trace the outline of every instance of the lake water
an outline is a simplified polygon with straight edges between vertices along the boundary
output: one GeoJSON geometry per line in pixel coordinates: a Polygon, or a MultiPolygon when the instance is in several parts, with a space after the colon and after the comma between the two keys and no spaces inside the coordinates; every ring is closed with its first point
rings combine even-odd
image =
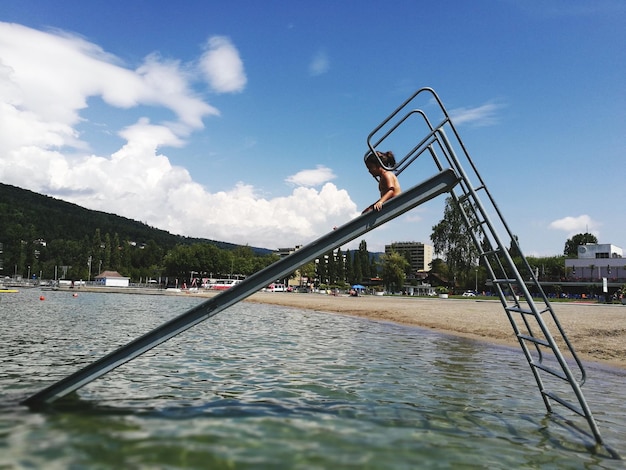
{"type": "MultiPolygon", "coordinates": [[[[424,468],[624,468],[625,463],[588,450],[592,441],[547,413],[521,351],[389,323],[282,307],[241,303],[135,359],[39,412],[19,405],[20,401],[204,300],[188,297],[80,293],[77,298],[66,292],[31,290],[0,296],[0,469],[165,468],[273,468],[333,469],[340,468],[401,469],[424,468]]],[[[582,388],[606,442],[624,456],[626,452],[626,372],[590,365],[588,383],[582,388]]]]}

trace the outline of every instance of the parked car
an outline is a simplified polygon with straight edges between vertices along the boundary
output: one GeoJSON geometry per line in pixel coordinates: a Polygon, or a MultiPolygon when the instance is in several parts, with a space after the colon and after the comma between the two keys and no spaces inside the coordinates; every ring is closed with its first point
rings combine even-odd
{"type": "Polygon", "coordinates": [[[474,292],[472,291],[467,291],[462,294],[463,297],[474,297],[476,296],[474,292]]]}

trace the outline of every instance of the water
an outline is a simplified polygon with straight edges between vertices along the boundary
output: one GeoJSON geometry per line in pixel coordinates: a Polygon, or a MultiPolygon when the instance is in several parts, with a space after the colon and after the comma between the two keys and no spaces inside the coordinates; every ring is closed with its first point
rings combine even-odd
{"type": "MultiPolygon", "coordinates": [[[[623,468],[625,463],[588,450],[593,441],[547,414],[527,365],[519,351],[419,329],[356,318],[281,307],[240,303],[86,386],[43,411],[30,411],[18,402],[203,300],[199,298],[85,293],[27,291],[0,295],[0,469],[27,468],[65,469],[98,468],[297,468],[316,469],[339,468],[623,468]]],[[[623,455],[626,451],[626,372],[591,365],[584,391],[606,442],[623,455]]]]}

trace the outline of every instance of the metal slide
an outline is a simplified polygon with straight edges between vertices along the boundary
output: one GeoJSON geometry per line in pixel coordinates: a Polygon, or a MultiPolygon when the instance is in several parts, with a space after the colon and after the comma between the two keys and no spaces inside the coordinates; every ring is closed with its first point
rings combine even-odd
{"type": "Polygon", "coordinates": [[[28,398],[21,403],[33,407],[52,402],[85,385],[138,356],[253,294],[277,279],[284,277],[303,265],[426,202],[445,192],[449,192],[459,180],[453,170],[447,169],[436,174],[429,179],[388,201],[380,212],[372,211],[358,217],[295,252],[247,278],[240,283],[213,297],[122,347],[28,398]]]}
{"type": "MultiPolygon", "coordinates": [[[[561,325],[538,279],[538,268],[530,266],[512,232],[487,188],[440,99],[432,89],[423,87],[402,104],[368,136],[369,151],[392,144],[394,135],[408,126],[413,134],[415,128],[421,129],[424,137],[417,145],[408,147],[400,155],[394,169],[397,175],[423,155],[432,158],[438,168],[448,167],[453,169],[460,179],[458,185],[449,192],[460,208],[466,228],[478,251],[479,261],[488,274],[490,284],[500,300],[532,372],[548,413],[553,411],[553,404],[557,404],[585,419],[591,432],[590,436],[595,442],[596,449],[605,448],[613,458],[619,458],[618,454],[604,443],[596,422],[581,390],[586,378],[585,369],[561,325]],[[422,109],[429,109],[428,116],[422,109]]],[[[506,177],[512,180],[507,188],[509,192],[528,190],[528,185],[514,183],[515,176],[512,168],[506,177]]],[[[506,161],[506,156],[500,155],[497,164],[514,166],[515,162],[506,161]]]]}

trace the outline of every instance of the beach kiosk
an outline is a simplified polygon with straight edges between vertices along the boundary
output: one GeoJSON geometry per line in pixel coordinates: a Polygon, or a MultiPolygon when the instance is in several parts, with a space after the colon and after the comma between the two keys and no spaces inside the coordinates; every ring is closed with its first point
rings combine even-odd
{"type": "Polygon", "coordinates": [[[128,287],[130,278],[121,275],[116,271],[104,271],[93,279],[96,283],[106,287],[128,287]]]}

